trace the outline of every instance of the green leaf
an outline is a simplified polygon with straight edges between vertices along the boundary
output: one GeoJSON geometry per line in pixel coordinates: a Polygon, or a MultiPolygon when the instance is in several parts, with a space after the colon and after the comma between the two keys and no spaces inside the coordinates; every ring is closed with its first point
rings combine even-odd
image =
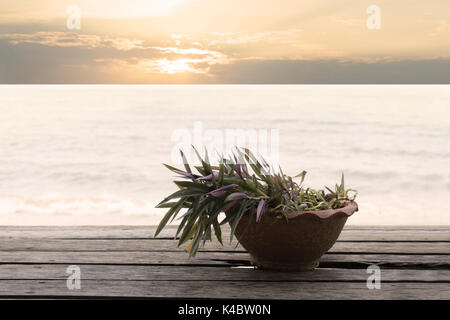
{"type": "Polygon", "coordinates": [[[220,162],[219,167],[219,172],[217,180],[217,186],[220,187],[222,186],[224,177],[225,168],[222,162],[221,164],[220,162]]]}
{"type": "Polygon", "coordinates": [[[189,164],[182,150],[180,150],[180,152],[184,166],[187,172],[192,174],[192,172],[190,168],[189,164]]]}
{"type": "MultiPolygon", "coordinates": [[[[171,208],[175,206],[179,202],[166,202],[168,203],[164,203],[157,207],[160,208],[171,208]]],[[[182,208],[189,208],[190,206],[188,201],[185,201],[182,206],[182,208]]]]}
{"type": "Polygon", "coordinates": [[[206,220],[202,220],[204,221],[203,230],[203,241],[202,245],[203,247],[206,241],[207,240],[211,240],[211,223],[206,223],[206,220]]]}
{"type": "Polygon", "coordinates": [[[184,176],[188,175],[188,172],[186,172],[182,170],[176,168],[167,164],[165,164],[163,163],[164,166],[170,170],[176,173],[184,176]]]}
{"type": "Polygon", "coordinates": [[[190,249],[189,257],[195,257],[196,253],[197,253],[203,230],[201,226],[202,225],[199,225],[196,233],[194,237],[194,241],[192,247],[191,251],[190,249]]]}
{"type": "Polygon", "coordinates": [[[340,193],[344,192],[345,189],[344,184],[344,173],[342,173],[341,179],[341,183],[339,187],[339,193],[340,193]]]}
{"type": "Polygon", "coordinates": [[[200,191],[209,192],[211,188],[204,184],[198,182],[184,181],[174,181],[175,184],[180,187],[190,189],[194,189],[200,191]]]}
{"type": "Polygon", "coordinates": [[[305,177],[307,173],[306,171],[302,171],[302,172],[298,174],[295,176],[293,177],[296,178],[300,177],[301,179],[299,184],[301,185],[304,181],[305,177]]]}
{"type": "Polygon", "coordinates": [[[187,252],[190,252],[193,244],[193,240],[194,234],[196,234],[199,229],[199,223],[197,222],[191,227],[193,228],[189,229],[188,234],[185,240],[181,243],[179,241],[178,246],[178,247],[190,239],[192,239],[191,243],[189,245],[186,249],[187,252]]]}
{"type": "Polygon", "coordinates": [[[236,184],[243,188],[243,189],[247,191],[256,193],[262,196],[267,197],[267,196],[264,191],[257,188],[253,183],[253,182],[248,181],[244,181],[238,178],[236,178],[224,177],[223,185],[236,184]]]}
{"type": "Polygon", "coordinates": [[[156,208],[158,208],[163,204],[169,201],[170,200],[177,198],[181,198],[188,197],[204,195],[202,194],[204,193],[197,190],[182,189],[175,192],[169,196],[167,197],[156,206],[156,208]]]}
{"type": "MultiPolygon", "coordinates": [[[[197,150],[194,146],[192,146],[197,156],[203,167],[205,174],[203,175],[207,175],[212,174],[212,170],[210,164],[204,161],[201,156],[197,150]]],[[[206,151],[206,155],[207,157],[207,153],[206,151]]]]}
{"type": "Polygon", "coordinates": [[[332,190],[329,188],[325,186],[325,188],[331,193],[329,194],[335,195],[336,193],[332,190]]]}
{"type": "Polygon", "coordinates": [[[195,166],[196,170],[203,176],[207,176],[208,174],[204,169],[202,166],[195,166]]]}
{"type": "Polygon", "coordinates": [[[181,208],[183,203],[184,203],[184,199],[180,199],[177,203],[177,205],[173,206],[165,215],[158,226],[154,236],[156,237],[162,230],[166,225],[172,215],[178,212],[181,208]]]}
{"type": "Polygon", "coordinates": [[[164,203],[158,206],[158,208],[171,208],[175,206],[178,202],[166,202],[168,203],[164,203]]]}
{"type": "MultiPolygon", "coordinates": [[[[183,229],[189,217],[189,215],[187,214],[185,214],[177,229],[177,231],[175,237],[175,238],[178,237],[178,236],[183,229]]],[[[188,210],[191,211],[192,211],[192,209],[188,210]]]]}
{"type": "Polygon", "coordinates": [[[192,238],[192,236],[196,229],[198,223],[197,218],[198,218],[198,214],[189,217],[186,225],[183,229],[183,231],[179,239],[178,243],[178,247],[185,243],[187,241],[192,238]]]}
{"type": "Polygon", "coordinates": [[[213,222],[213,224],[215,235],[219,242],[223,245],[222,239],[222,235],[221,228],[219,224],[217,219],[216,218],[213,222]]]}
{"type": "Polygon", "coordinates": [[[206,207],[212,200],[212,198],[207,198],[199,204],[197,208],[193,208],[192,212],[188,219],[188,221],[181,236],[179,240],[178,245],[179,246],[189,239],[189,232],[193,225],[201,216],[206,207]]]}

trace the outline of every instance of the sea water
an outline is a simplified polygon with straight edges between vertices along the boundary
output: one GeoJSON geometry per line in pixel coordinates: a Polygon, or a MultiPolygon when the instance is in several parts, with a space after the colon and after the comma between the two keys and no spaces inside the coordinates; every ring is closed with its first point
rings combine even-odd
{"type": "Polygon", "coordinates": [[[359,211],[349,219],[348,224],[369,225],[450,225],[450,86],[320,86],[224,85],[186,86],[171,85],[167,86],[0,86],[0,225],[157,224],[164,211],[153,208],[163,197],[176,190],[172,174],[161,163],[173,164],[172,154],[177,146],[173,132],[193,132],[195,125],[201,124],[202,129],[223,132],[230,129],[259,130],[275,130],[278,136],[279,161],[285,173],[295,175],[304,170],[308,172],[305,183],[313,187],[334,186],[344,172],[346,185],[358,190],[359,211]]]}

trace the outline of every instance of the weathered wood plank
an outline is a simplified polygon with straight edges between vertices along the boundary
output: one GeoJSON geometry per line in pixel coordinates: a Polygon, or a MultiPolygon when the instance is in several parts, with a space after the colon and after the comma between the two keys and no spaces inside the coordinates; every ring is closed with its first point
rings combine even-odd
{"type": "Polygon", "coordinates": [[[274,282],[222,281],[118,281],[84,280],[81,284],[81,290],[68,290],[64,280],[1,280],[0,285],[0,296],[5,297],[15,296],[26,297],[102,297],[169,298],[185,298],[212,299],[216,298],[225,299],[241,298],[254,299],[450,299],[449,285],[441,283],[382,283],[380,290],[368,290],[365,282],[354,283],[350,282],[274,282]]]}
{"type": "MultiPolygon", "coordinates": [[[[212,267],[198,266],[194,267],[186,266],[153,266],[131,265],[127,266],[121,265],[79,265],[82,280],[101,280],[134,281],[140,280],[151,281],[168,281],[172,280],[183,281],[200,281],[206,279],[210,281],[301,281],[305,282],[326,281],[330,282],[343,281],[358,281],[367,282],[368,275],[365,269],[359,269],[319,268],[313,271],[305,272],[281,272],[257,270],[251,267],[212,267]]],[[[66,272],[68,265],[28,265],[14,264],[12,265],[0,265],[0,280],[63,280],[69,276],[66,272]]],[[[450,282],[450,270],[435,270],[381,269],[381,277],[383,282],[450,282]]]]}
{"type": "Polygon", "coordinates": [[[224,265],[228,266],[233,265],[243,265],[248,259],[248,254],[244,253],[208,252],[199,252],[195,258],[189,258],[187,254],[182,252],[87,252],[56,252],[22,251],[6,252],[4,251],[0,253],[0,263],[35,263],[82,264],[109,264],[113,265],[120,264],[169,265],[224,265]]]}
{"type": "MultiPolygon", "coordinates": [[[[4,251],[0,253],[0,263],[7,264],[23,263],[34,264],[107,264],[116,265],[120,264],[167,265],[208,265],[233,266],[248,265],[249,256],[247,253],[235,252],[199,252],[196,257],[189,259],[187,255],[183,252],[121,252],[117,251],[107,252],[58,252],[18,251],[10,252],[4,251]]],[[[325,254],[321,261],[321,267],[333,267],[364,268],[371,264],[375,264],[391,268],[413,268],[446,269],[450,269],[450,255],[406,255],[384,254],[325,254]]]]}
{"type": "MultiPolygon", "coordinates": [[[[7,238],[90,238],[100,239],[119,238],[135,239],[138,238],[153,238],[156,226],[85,226],[69,227],[65,226],[59,227],[30,227],[0,226],[0,239],[7,238]]],[[[344,228],[338,241],[442,241],[446,241],[450,242],[450,227],[362,227],[350,226],[344,228]]],[[[163,230],[159,238],[173,238],[176,228],[175,226],[169,226],[163,230]]],[[[224,233],[225,237],[229,234],[226,230],[224,233]]]]}
{"type": "MultiPolygon", "coordinates": [[[[135,240],[131,239],[99,240],[80,239],[76,240],[68,239],[9,239],[6,241],[0,241],[0,251],[108,251],[183,251],[186,246],[177,247],[177,242],[173,240],[155,239],[143,239],[135,240]]],[[[375,242],[348,242],[337,242],[330,251],[334,253],[378,253],[401,254],[450,254],[450,244],[445,242],[389,242],[380,244],[375,242]]],[[[230,245],[227,240],[222,247],[217,241],[207,241],[200,251],[245,251],[240,245],[236,247],[237,242],[235,241],[230,245]]]]}
{"type": "Polygon", "coordinates": [[[450,227],[347,227],[332,250],[322,258],[319,268],[312,272],[296,273],[284,273],[255,270],[249,267],[248,256],[239,246],[236,251],[234,244],[222,247],[216,242],[207,242],[207,246],[192,260],[167,237],[174,234],[174,226],[165,230],[162,239],[153,239],[154,227],[114,226],[84,227],[0,227],[0,297],[96,297],[184,298],[317,299],[450,299],[450,227]],[[66,286],[66,267],[74,264],[80,266],[82,273],[82,290],[68,290],[66,286]],[[366,266],[377,263],[381,268],[382,290],[368,290],[366,286],[367,275],[366,266]]]}
{"type": "MultiPolygon", "coordinates": [[[[150,228],[156,230],[157,225],[85,225],[63,226],[26,226],[4,225],[0,225],[0,231],[7,230],[25,231],[42,230],[61,230],[61,229],[74,231],[78,230],[112,230],[116,231],[121,230],[130,230],[141,229],[146,230],[150,228]]],[[[385,225],[387,226],[379,225],[352,225],[346,224],[343,230],[362,230],[367,231],[380,230],[384,231],[387,230],[430,230],[441,231],[450,230],[450,225],[433,225],[429,226],[425,225],[385,225]]],[[[177,224],[170,224],[165,227],[169,229],[177,229],[177,224]]]]}

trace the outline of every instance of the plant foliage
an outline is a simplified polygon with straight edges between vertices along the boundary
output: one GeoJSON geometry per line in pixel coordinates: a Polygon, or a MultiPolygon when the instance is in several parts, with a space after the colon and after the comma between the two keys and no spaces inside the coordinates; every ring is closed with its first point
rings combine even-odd
{"type": "Polygon", "coordinates": [[[159,234],[164,227],[178,216],[180,223],[175,237],[179,237],[178,247],[190,240],[187,250],[191,256],[195,256],[200,244],[211,238],[213,232],[221,244],[222,236],[221,225],[231,223],[230,243],[237,225],[245,214],[259,222],[264,215],[268,215],[278,218],[287,218],[286,214],[291,211],[309,211],[341,208],[349,201],[354,200],[357,194],[356,190],[344,188],[344,175],[342,174],[341,182],[332,189],[327,187],[323,190],[317,190],[302,186],[307,172],[304,171],[293,177],[284,174],[280,167],[278,173],[261,157],[257,157],[247,148],[237,148],[229,158],[219,156],[218,164],[214,166],[210,164],[207,149],[203,158],[194,147],[201,166],[191,166],[181,150],[181,155],[184,165],[184,169],[180,169],[164,164],[170,170],[178,175],[179,179],[174,182],[179,189],[161,201],[156,207],[169,209],[156,229],[155,237],[159,234]],[[219,222],[219,216],[221,212],[227,212],[226,218],[219,222]],[[181,214],[182,208],[186,210],[181,214]]]}

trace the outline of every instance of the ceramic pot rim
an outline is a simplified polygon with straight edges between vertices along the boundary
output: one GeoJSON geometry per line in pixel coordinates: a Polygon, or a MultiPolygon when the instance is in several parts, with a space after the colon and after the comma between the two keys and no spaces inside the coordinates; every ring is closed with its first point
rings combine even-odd
{"type": "Polygon", "coordinates": [[[340,214],[345,214],[347,217],[351,216],[354,212],[358,211],[358,204],[354,201],[348,201],[345,207],[340,208],[336,209],[318,210],[314,211],[294,211],[286,213],[289,220],[297,218],[301,216],[315,216],[321,219],[328,219],[340,214]]]}

